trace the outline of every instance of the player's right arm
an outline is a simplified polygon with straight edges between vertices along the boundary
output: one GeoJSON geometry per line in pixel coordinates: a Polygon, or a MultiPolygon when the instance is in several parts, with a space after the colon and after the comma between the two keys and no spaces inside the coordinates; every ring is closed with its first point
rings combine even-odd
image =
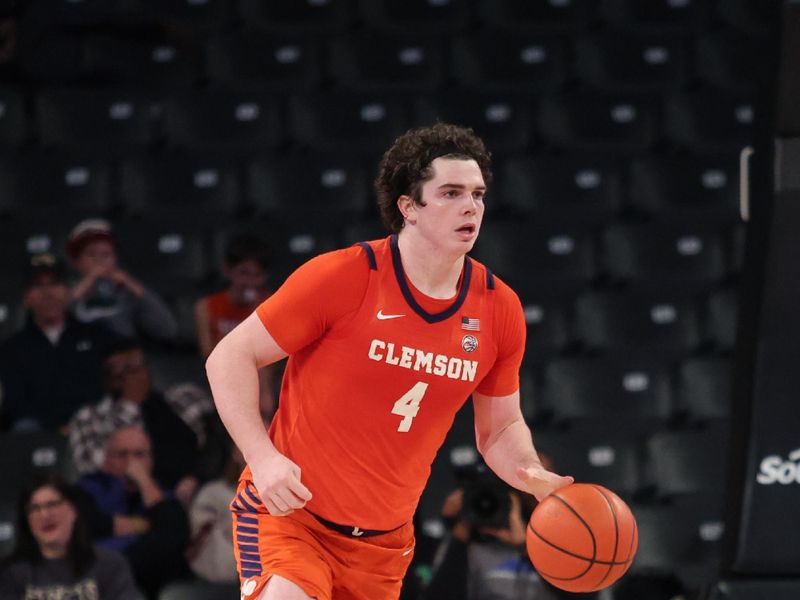
{"type": "Polygon", "coordinates": [[[206,363],[206,369],[214,400],[221,418],[232,438],[243,454],[253,474],[253,481],[268,511],[274,515],[285,515],[304,506],[311,497],[311,493],[301,482],[300,468],[277,450],[267,434],[259,409],[259,384],[258,369],[284,358],[287,354],[278,344],[254,312],[220,341],[211,353],[206,363]]]}

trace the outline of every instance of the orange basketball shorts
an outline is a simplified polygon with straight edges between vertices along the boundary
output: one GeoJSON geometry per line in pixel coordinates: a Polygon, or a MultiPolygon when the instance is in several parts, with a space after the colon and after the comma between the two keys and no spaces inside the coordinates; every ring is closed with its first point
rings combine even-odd
{"type": "Polygon", "coordinates": [[[399,596],[403,578],[412,559],[415,541],[413,527],[410,522],[393,531],[369,537],[356,537],[337,532],[322,524],[306,510],[299,510],[282,517],[270,516],[251,481],[241,480],[232,504],[234,549],[241,583],[242,600],[256,599],[272,575],[278,575],[298,585],[310,596],[319,600],[396,600],[399,596]]]}

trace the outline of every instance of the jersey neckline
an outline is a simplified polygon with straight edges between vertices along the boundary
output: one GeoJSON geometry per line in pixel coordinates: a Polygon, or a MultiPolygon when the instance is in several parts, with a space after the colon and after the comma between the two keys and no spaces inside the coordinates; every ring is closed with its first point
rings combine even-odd
{"type": "Polygon", "coordinates": [[[408,283],[402,264],[398,242],[398,235],[393,233],[390,237],[390,246],[395,276],[403,296],[410,308],[428,323],[436,323],[447,319],[456,313],[464,303],[470,286],[472,271],[472,263],[470,258],[465,255],[462,281],[460,289],[453,303],[447,308],[439,312],[430,313],[421,306],[413,295],[408,283]]]}

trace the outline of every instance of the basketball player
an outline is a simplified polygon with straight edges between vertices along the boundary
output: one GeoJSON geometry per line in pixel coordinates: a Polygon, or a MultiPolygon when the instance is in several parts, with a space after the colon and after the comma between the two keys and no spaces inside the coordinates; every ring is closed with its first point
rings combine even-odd
{"type": "Polygon", "coordinates": [[[407,132],[384,154],[376,182],[380,211],[393,236],[315,257],[290,276],[280,289],[217,345],[207,362],[208,376],[221,417],[248,462],[232,506],[235,544],[244,600],[396,600],[413,551],[414,539],[411,520],[437,451],[466,398],[473,396],[477,445],[487,464],[510,485],[540,498],[573,481],[543,469],[519,407],[519,369],[524,349],[525,327],[521,305],[514,292],[485,267],[467,256],[478,235],[484,211],[484,196],[491,177],[489,153],[471,130],[444,124],[407,132]],[[268,434],[258,414],[258,368],[289,356],[277,412],[268,434]]]}

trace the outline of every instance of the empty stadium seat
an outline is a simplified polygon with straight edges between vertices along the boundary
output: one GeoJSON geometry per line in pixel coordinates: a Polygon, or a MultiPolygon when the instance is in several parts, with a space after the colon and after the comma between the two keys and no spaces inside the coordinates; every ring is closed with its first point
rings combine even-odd
{"type": "Polygon", "coordinates": [[[542,100],[538,117],[538,128],[545,140],[557,147],[569,150],[588,151],[643,152],[650,148],[659,137],[659,122],[658,105],[654,100],[636,95],[624,96],[611,96],[596,94],[571,94],[566,96],[549,96],[542,100]]]}
{"type": "Polygon", "coordinates": [[[800,579],[764,578],[748,580],[724,580],[717,584],[710,596],[710,600],[796,600],[800,595],[800,579]]]}
{"type": "Polygon", "coordinates": [[[664,132],[675,143],[690,150],[706,153],[737,152],[751,141],[755,117],[753,101],[745,97],[736,97],[718,92],[697,92],[693,93],[674,95],[666,101],[664,132]]]}
{"type": "Polygon", "coordinates": [[[638,210],[663,222],[686,223],[732,224],[739,220],[739,192],[738,157],[730,154],[696,157],[672,156],[668,157],[654,156],[633,160],[629,167],[629,194],[632,205],[638,210]]]}
{"type": "Polygon", "coordinates": [[[692,422],[700,422],[729,419],[731,413],[732,395],[732,365],[730,359],[719,357],[697,357],[688,359],[680,364],[677,375],[676,384],[676,397],[679,408],[688,418],[692,422]]]}
{"type": "Polygon", "coordinates": [[[265,91],[249,91],[215,89],[199,92],[195,91],[174,94],[165,102],[164,115],[164,128],[169,144],[196,152],[215,152],[235,154],[245,154],[275,148],[284,140],[282,112],[273,95],[265,91]]]}
{"type": "Polygon", "coordinates": [[[204,32],[229,25],[236,15],[233,3],[228,0],[136,0],[141,4],[144,14],[152,18],[165,21],[171,25],[188,26],[195,31],[204,32]]]}
{"type": "Polygon", "coordinates": [[[665,365],[646,359],[561,358],[548,362],[544,369],[542,394],[544,406],[551,411],[556,422],[584,431],[642,433],[664,427],[673,415],[673,405],[669,375],[665,365]]]}
{"type": "Polygon", "coordinates": [[[527,332],[525,356],[524,360],[528,364],[538,364],[557,354],[568,346],[569,340],[568,319],[564,305],[561,300],[555,297],[549,297],[545,294],[533,294],[524,295],[521,299],[526,323],[527,332]]]}
{"type": "Polygon", "coordinates": [[[279,34],[266,36],[262,33],[246,31],[215,36],[206,46],[207,69],[213,81],[234,85],[244,85],[277,91],[295,92],[312,90],[320,85],[323,77],[322,51],[318,42],[303,35],[279,34]]]}
{"type": "Polygon", "coordinates": [[[42,31],[21,30],[17,45],[17,60],[21,74],[29,81],[52,86],[56,85],[77,83],[81,81],[84,67],[83,60],[83,38],[78,33],[53,29],[46,29],[42,31]]]}
{"type": "Polygon", "coordinates": [[[738,310],[738,292],[733,289],[720,289],[709,296],[707,303],[707,311],[705,321],[705,325],[709,339],[713,342],[716,348],[722,351],[729,352],[734,349],[736,341],[738,310]]]}
{"type": "Polygon", "coordinates": [[[137,4],[128,0],[82,0],[78,2],[71,0],[31,0],[26,8],[26,18],[38,23],[53,23],[63,26],[87,26],[106,25],[115,21],[137,16],[137,4]]]}
{"type": "Polygon", "coordinates": [[[519,221],[515,222],[489,221],[483,225],[473,253],[476,258],[487,265],[498,275],[506,281],[522,296],[542,291],[553,294],[569,292],[586,285],[596,275],[596,261],[592,235],[576,227],[540,225],[534,222],[519,221]]]}
{"type": "Polygon", "coordinates": [[[41,140],[44,146],[62,148],[66,150],[104,155],[115,155],[142,150],[155,139],[156,129],[154,98],[141,90],[111,89],[60,89],[41,92],[36,99],[36,112],[40,130],[41,140]]]}
{"type": "Polygon", "coordinates": [[[540,31],[561,33],[574,31],[586,28],[593,17],[594,2],[590,0],[576,0],[567,2],[554,0],[478,0],[478,10],[481,18],[492,25],[510,29],[519,29],[529,31],[540,31]]]}
{"type": "Polygon", "coordinates": [[[683,37],[652,35],[626,35],[615,32],[578,39],[576,47],[576,71],[578,76],[592,87],[601,90],[613,92],[640,92],[667,91],[683,86],[689,71],[688,56],[691,44],[683,37]]]}
{"type": "Polygon", "coordinates": [[[7,149],[13,149],[25,142],[28,134],[28,128],[25,101],[21,91],[8,86],[4,86],[0,90],[0,147],[7,149]]]}
{"type": "Polygon", "coordinates": [[[706,0],[600,0],[598,13],[601,18],[616,29],[634,30],[638,32],[695,32],[706,27],[710,15],[711,3],[706,0]]]}
{"type": "Polygon", "coordinates": [[[526,91],[532,92],[557,90],[568,78],[568,49],[565,42],[557,37],[533,33],[510,33],[499,31],[486,31],[455,38],[452,45],[453,63],[453,76],[460,84],[486,90],[510,92],[526,91]]]}
{"type": "Polygon", "coordinates": [[[689,290],[708,290],[721,281],[726,273],[722,239],[717,233],[699,230],[691,224],[669,226],[657,225],[617,225],[610,226],[603,234],[603,243],[605,268],[615,280],[649,289],[669,290],[679,288],[685,292],[689,290]]]}
{"type": "MultiPolygon", "coordinates": [[[[622,199],[619,170],[616,163],[604,156],[521,156],[510,158],[495,168],[498,173],[497,194],[501,203],[516,213],[531,214],[539,221],[562,221],[566,223],[601,223],[613,219],[621,207],[622,199]]],[[[490,201],[496,195],[493,188],[490,192],[490,201]]]]}
{"type": "Polygon", "coordinates": [[[760,0],[727,0],[723,2],[715,3],[714,17],[724,23],[750,35],[768,35],[777,23],[781,4],[774,2],[764,2],[760,0]]]}
{"type": "Polygon", "coordinates": [[[361,0],[360,7],[362,16],[371,28],[401,32],[415,31],[442,34],[450,34],[468,27],[471,15],[471,3],[467,0],[361,0]]]}
{"type": "Polygon", "coordinates": [[[295,32],[312,33],[335,32],[345,30],[355,19],[355,0],[239,0],[238,4],[240,14],[249,25],[270,32],[295,32]]]}
{"type": "Polygon", "coordinates": [[[616,354],[637,355],[643,352],[649,352],[665,358],[684,356],[696,348],[700,342],[697,311],[692,302],[684,299],[677,299],[668,294],[625,294],[614,292],[590,292],[580,295],[575,303],[574,333],[577,339],[589,350],[616,354]]]}
{"type": "Polygon", "coordinates": [[[445,77],[445,47],[438,36],[400,35],[369,33],[337,39],[332,48],[332,74],[339,84],[356,91],[383,91],[396,90],[411,91],[432,90],[441,86],[445,77]]]}
{"type": "Polygon", "coordinates": [[[119,186],[120,201],[128,215],[142,217],[156,216],[195,223],[206,222],[217,222],[221,219],[235,217],[240,208],[240,183],[238,169],[231,159],[169,154],[124,161],[120,167],[119,186]]]}
{"type": "MultiPolygon", "coordinates": [[[[490,151],[495,155],[525,151],[532,141],[532,119],[529,98],[513,94],[494,93],[465,95],[456,103],[435,95],[424,96],[415,103],[415,122],[432,124],[439,121],[469,126],[481,137],[490,151]]],[[[487,211],[498,207],[494,199],[494,188],[492,187],[486,202],[487,211]]]]}
{"type": "Polygon", "coordinates": [[[22,291],[21,286],[18,287],[11,282],[0,286],[0,341],[5,339],[20,329],[23,325],[26,312],[22,304],[22,291]]]}
{"type": "Polygon", "coordinates": [[[735,94],[745,94],[757,92],[764,85],[768,85],[769,70],[764,68],[769,58],[768,47],[761,39],[726,33],[705,34],[698,40],[696,50],[696,72],[703,82],[735,94]]]}
{"type": "Polygon", "coordinates": [[[402,133],[408,128],[411,108],[407,102],[390,94],[327,93],[323,95],[307,95],[297,98],[291,108],[291,130],[293,139],[303,147],[323,152],[337,153],[346,152],[363,155],[374,155],[382,152],[402,133]]]}

